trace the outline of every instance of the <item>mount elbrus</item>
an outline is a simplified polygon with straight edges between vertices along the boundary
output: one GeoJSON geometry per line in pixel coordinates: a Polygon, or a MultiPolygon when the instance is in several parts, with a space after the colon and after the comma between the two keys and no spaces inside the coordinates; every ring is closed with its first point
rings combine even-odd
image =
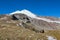
{"type": "Polygon", "coordinates": [[[39,16],[39,17],[33,13],[29,11],[24,9],[25,10],[17,11],[13,12],[7,15],[2,15],[1,14],[0,19],[6,21],[10,20],[19,21],[18,23],[15,23],[19,25],[17,26],[21,26],[32,30],[38,32],[40,31],[40,32],[44,32],[44,30],[57,30],[58,29],[59,31],[60,27],[60,19],[59,18],[51,17],[39,16]],[[41,31],[41,30],[42,30],[43,31],[41,31]]]}

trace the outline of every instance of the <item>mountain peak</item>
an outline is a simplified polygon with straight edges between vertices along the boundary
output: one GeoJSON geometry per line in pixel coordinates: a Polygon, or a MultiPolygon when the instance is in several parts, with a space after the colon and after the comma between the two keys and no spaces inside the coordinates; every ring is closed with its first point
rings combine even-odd
{"type": "Polygon", "coordinates": [[[25,9],[21,10],[22,11],[28,11],[31,12],[29,10],[25,9]]]}
{"type": "Polygon", "coordinates": [[[36,15],[28,10],[24,9],[20,11],[18,10],[14,12],[10,13],[10,15],[16,14],[20,14],[18,13],[23,14],[24,14],[30,17],[35,18],[36,16],[36,15]]]}

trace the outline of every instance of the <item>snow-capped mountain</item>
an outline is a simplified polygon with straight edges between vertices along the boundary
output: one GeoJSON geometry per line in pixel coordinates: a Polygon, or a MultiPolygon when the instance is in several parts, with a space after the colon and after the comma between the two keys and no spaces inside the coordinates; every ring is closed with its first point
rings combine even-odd
{"type": "Polygon", "coordinates": [[[19,14],[24,14],[32,18],[35,18],[37,16],[35,14],[25,9],[20,11],[18,10],[14,12],[9,14],[10,15],[17,14],[21,13],[19,14]]]}
{"type": "Polygon", "coordinates": [[[24,14],[32,18],[39,19],[37,20],[42,20],[47,22],[51,22],[60,23],[60,21],[55,21],[45,18],[38,17],[33,13],[25,9],[20,11],[19,10],[9,14],[9,15],[18,14],[24,14]]]}
{"type": "Polygon", "coordinates": [[[28,21],[23,18],[21,17],[25,17],[27,19],[28,18],[30,20],[27,20],[31,22],[31,24],[33,24],[34,25],[36,29],[40,30],[41,29],[50,29],[48,30],[55,29],[60,29],[59,26],[60,26],[60,22],[59,18],[51,17],[39,17],[33,13],[25,9],[24,10],[18,11],[13,12],[8,15],[13,15],[17,18],[20,19],[21,18],[26,21],[24,21],[24,22],[28,21]],[[24,14],[24,15],[23,16],[23,14],[24,14]],[[53,19],[54,19],[54,20],[53,21],[53,19]]]}

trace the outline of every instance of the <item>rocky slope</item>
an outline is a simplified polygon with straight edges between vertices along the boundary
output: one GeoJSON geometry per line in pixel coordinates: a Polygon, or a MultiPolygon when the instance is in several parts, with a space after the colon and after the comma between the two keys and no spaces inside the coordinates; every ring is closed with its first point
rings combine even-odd
{"type": "Polygon", "coordinates": [[[39,17],[32,13],[27,10],[21,10],[23,11],[18,11],[11,13],[8,15],[1,15],[0,18],[0,40],[60,40],[60,19],[59,18],[51,17],[43,17],[41,16],[39,17]]]}

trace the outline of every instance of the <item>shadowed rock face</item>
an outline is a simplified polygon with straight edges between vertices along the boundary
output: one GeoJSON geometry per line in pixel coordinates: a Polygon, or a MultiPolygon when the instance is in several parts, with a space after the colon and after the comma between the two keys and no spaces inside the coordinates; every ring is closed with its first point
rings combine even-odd
{"type": "Polygon", "coordinates": [[[16,15],[12,15],[12,19],[14,20],[18,20],[19,19],[14,16],[16,15]]]}
{"type": "Polygon", "coordinates": [[[29,17],[23,14],[14,14],[13,16],[12,14],[12,19],[17,20],[22,20],[28,23],[30,23],[30,19],[28,18],[29,17]]]}

